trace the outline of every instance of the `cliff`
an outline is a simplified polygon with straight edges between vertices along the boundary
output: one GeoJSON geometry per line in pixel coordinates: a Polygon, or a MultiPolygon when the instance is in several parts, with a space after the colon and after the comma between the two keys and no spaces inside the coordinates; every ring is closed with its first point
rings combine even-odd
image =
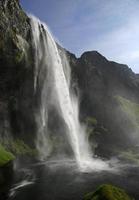
{"type": "MultiPolygon", "coordinates": [[[[80,120],[86,124],[88,128],[89,140],[97,155],[104,156],[109,156],[115,154],[117,150],[122,150],[131,147],[138,139],[137,131],[138,133],[138,113],[139,95],[138,91],[139,87],[139,77],[126,65],[120,64],[107,60],[106,58],[96,51],[85,52],[80,58],[76,58],[76,56],[65,50],[63,50],[59,45],[59,49],[66,52],[68,58],[71,66],[72,76],[72,89],[79,94],[80,100],[80,120]]],[[[35,71],[33,53],[33,49],[31,41],[31,31],[30,20],[21,7],[18,0],[2,0],[0,3],[0,80],[0,132],[1,138],[10,136],[22,139],[32,146],[33,146],[36,133],[36,127],[35,112],[38,107],[38,99],[39,93],[34,94],[34,75],[35,71]]],[[[53,119],[49,125],[53,124],[53,119]]]]}
{"type": "Polygon", "coordinates": [[[79,89],[80,103],[81,120],[85,121],[87,119],[96,119],[97,123],[93,124],[89,124],[89,128],[93,128],[90,135],[90,141],[96,141],[96,153],[102,155],[110,155],[114,150],[117,154],[117,149],[124,149],[132,146],[138,143],[139,139],[137,135],[138,129],[137,123],[139,122],[137,119],[138,112],[139,94],[138,92],[139,88],[139,80],[137,75],[126,65],[121,64],[114,62],[108,60],[97,51],[90,51],[82,54],[80,58],[76,58],[70,54],[72,62],[71,63],[73,74],[74,79],[77,84],[79,89]],[[130,104],[137,104],[136,108],[132,106],[132,109],[130,104]],[[120,97],[124,101],[120,102],[120,97]],[[127,106],[127,100],[129,103],[127,106]]]}
{"type": "Polygon", "coordinates": [[[0,133],[2,136],[11,135],[23,137],[27,136],[28,139],[30,134],[33,132],[34,128],[33,107],[33,93],[34,71],[32,58],[31,38],[31,29],[29,19],[22,9],[20,5],[18,0],[2,0],[0,3],[0,114],[1,112],[0,121],[0,133]]]}

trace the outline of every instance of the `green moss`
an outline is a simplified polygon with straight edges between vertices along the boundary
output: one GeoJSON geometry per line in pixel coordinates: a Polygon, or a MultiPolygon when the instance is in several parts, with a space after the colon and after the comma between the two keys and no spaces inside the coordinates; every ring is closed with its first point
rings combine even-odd
{"type": "Polygon", "coordinates": [[[5,149],[0,143],[0,167],[4,166],[5,165],[9,162],[15,159],[14,155],[10,152],[6,150],[5,149]]]}
{"type": "Polygon", "coordinates": [[[94,135],[94,130],[97,125],[97,121],[96,118],[92,117],[88,117],[86,118],[87,132],[88,138],[89,138],[94,135]]]}
{"type": "Polygon", "coordinates": [[[126,161],[134,163],[138,165],[139,165],[139,154],[137,150],[136,152],[131,149],[120,153],[119,158],[126,161]]]}
{"type": "Polygon", "coordinates": [[[21,63],[24,57],[24,53],[19,51],[17,51],[15,55],[15,62],[16,64],[21,63]]]}
{"type": "Polygon", "coordinates": [[[87,134],[89,138],[91,136],[94,135],[94,129],[89,127],[87,127],[87,134]]]}
{"type": "Polygon", "coordinates": [[[4,38],[2,34],[0,37],[0,52],[3,60],[4,59],[5,59],[7,64],[11,66],[14,65],[12,66],[17,66],[18,64],[22,64],[25,58],[25,48],[23,42],[21,40],[15,32],[15,31],[11,29],[10,31],[9,29],[9,34],[6,36],[4,38]]]}
{"type": "Polygon", "coordinates": [[[115,97],[116,99],[120,104],[123,111],[125,112],[132,123],[132,124],[138,128],[139,128],[139,104],[137,104],[127,99],[120,96],[117,96],[115,97]]]}
{"type": "Polygon", "coordinates": [[[19,155],[23,155],[36,156],[37,154],[37,150],[34,148],[32,148],[26,144],[25,143],[23,140],[17,139],[15,140],[7,140],[3,141],[3,145],[4,145],[6,149],[10,150],[13,154],[17,156],[19,155]]]}
{"type": "Polygon", "coordinates": [[[130,198],[123,189],[121,189],[112,185],[104,184],[106,185],[102,185],[99,187],[98,188],[95,192],[93,192],[86,194],[83,200],[134,200],[130,198]]]}
{"type": "Polygon", "coordinates": [[[96,118],[92,117],[88,117],[86,120],[87,129],[87,133],[88,137],[89,138],[93,136],[94,138],[96,135],[100,135],[109,133],[108,129],[106,129],[103,125],[99,124],[96,118]]]}
{"type": "Polygon", "coordinates": [[[96,126],[97,124],[97,119],[93,117],[89,117],[86,119],[86,123],[89,125],[96,126]]]}

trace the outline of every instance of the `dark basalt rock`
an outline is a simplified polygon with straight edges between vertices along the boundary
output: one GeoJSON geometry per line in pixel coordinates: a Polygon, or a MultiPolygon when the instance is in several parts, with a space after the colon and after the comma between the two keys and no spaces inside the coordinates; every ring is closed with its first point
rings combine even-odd
{"type": "Polygon", "coordinates": [[[126,65],[121,64],[107,60],[106,58],[96,51],[90,51],[82,54],[80,58],[76,58],[70,54],[69,59],[71,56],[74,61],[73,64],[71,61],[72,69],[72,73],[75,78],[76,85],[79,89],[80,103],[80,116],[82,121],[89,117],[95,117],[99,123],[100,129],[104,126],[107,130],[108,134],[103,134],[103,131],[97,132],[96,136],[92,136],[93,140],[95,139],[98,144],[98,146],[96,150],[97,154],[110,156],[113,149],[125,148],[133,144],[129,137],[135,131],[127,115],[121,111],[118,103],[115,98],[117,96],[121,96],[133,102],[139,103],[139,92],[138,94],[139,86],[138,76],[126,65]],[[126,133],[128,129],[128,134],[126,133]]]}
{"type": "Polygon", "coordinates": [[[134,200],[127,195],[129,194],[125,194],[127,193],[122,189],[112,185],[104,184],[106,185],[100,185],[102,186],[98,187],[96,191],[94,192],[89,193],[86,195],[85,196],[83,200],[134,200]]]}
{"type": "Polygon", "coordinates": [[[3,200],[7,199],[8,198],[9,190],[11,186],[11,184],[13,180],[13,164],[14,163],[10,162],[9,163],[5,165],[2,167],[0,167],[0,199],[3,200]]]}
{"type": "Polygon", "coordinates": [[[0,129],[1,134],[13,134],[14,136],[18,135],[18,137],[25,137],[29,141],[32,137],[33,132],[35,132],[35,120],[33,117],[33,109],[34,100],[33,102],[34,92],[34,71],[32,54],[31,39],[31,29],[28,16],[24,12],[21,7],[18,0],[2,0],[0,3],[0,103],[2,112],[0,121],[2,125],[6,124],[6,128],[0,129]]]}

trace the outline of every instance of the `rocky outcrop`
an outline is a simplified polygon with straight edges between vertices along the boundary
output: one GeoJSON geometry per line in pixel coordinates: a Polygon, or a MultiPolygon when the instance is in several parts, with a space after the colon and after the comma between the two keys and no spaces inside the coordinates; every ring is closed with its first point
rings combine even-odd
{"type": "Polygon", "coordinates": [[[81,120],[85,122],[87,118],[96,118],[98,123],[96,127],[92,125],[92,136],[89,138],[92,143],[95,139],[97,146],[96,153],[102,155],[110,155],[114,149],[117,153],[117,149],[123,149],[133,145],[132,136],[135,131],[136,127],[132,127],[132,120],[129,118],[128,113],[123,112],[119,103],[116,97],[118,96],[128,100],[134,103],[139,103],[139,92],[138,94],[139,85],[138,76],[126,65],[120,64],[107,60],[106,58],[96,51],[92,51],[86,52],[79,58],[75,58],[72,54],[69,55],[70,63],[71,63],[74,80],[76,82],[75,87],[77,86],[79,89],[80,102],[81,120]]]}
{"type": "Polygon", "coordinates": [[[13,164],[12,162],[8,162],[8,163],[1,167],[0,168],[0,199],[3,200],[7,199],[8,198],[9,190],[10,189],[13,178],[13,164]]]}
{"type": "Polygon", "coordinates": [[[33,113],[33,94],[34,69],[32,63],[31,37],[31,30],[30,26],[29,19],[22,9],[20,5],[18,0],[2,0],[0,3],[0,109],[1,113],[0,122],[0,129],[1,135],[13,134],[14,136],[19,135],[17,136],[23,137],[27,136],[26,138],[29,142],[29,137],[32,138],[31,134],[35,131],[33,113]]]}
{"type": "MultiPolygon", "coordinates": [[[[33,139],[33,135],[35,131],[35,120],[33,115],[34,105],[33,99],[34,93],[33,94],[34,80],[34,72],[32,56],[31,39],[31,31],[29,19],[22,9],[20,5],[18,0],[1,0],[0,3],[0,143],[2,143],[2,138],[9,138],[13,137],[24,138],[27,142],[32,144],[33,139]]],[[[13,165],[12,161],[14,157],[11,153],[4,150],[5,149],[0,148],[0,199],[6,199],[12,178],[13,172],[13,165]]]]}
{"type": "Polygon", "coordinates": [[[126,195],[126,192],[122,189],[112,185],[104,184],[106,185],[101,185],[101,186],[97,188],[95,192],[87,193],[89,194],[85,195],[84,200],[133,200],[133,198],[129,197],[127,193],[126,195]]]}

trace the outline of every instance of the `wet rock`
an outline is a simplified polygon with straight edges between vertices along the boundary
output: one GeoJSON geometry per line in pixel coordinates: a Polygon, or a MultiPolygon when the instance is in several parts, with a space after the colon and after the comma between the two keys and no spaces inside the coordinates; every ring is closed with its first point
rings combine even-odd
{"type": "Polygon", "coordinates": [[[123,189],[116,187],[112,185],[103,185],[99,187],[98,188],[95,192],[89,193],[86,195],[85,194],[84,200],[133,200],[133,199],[129,197],[123,189]]]}

